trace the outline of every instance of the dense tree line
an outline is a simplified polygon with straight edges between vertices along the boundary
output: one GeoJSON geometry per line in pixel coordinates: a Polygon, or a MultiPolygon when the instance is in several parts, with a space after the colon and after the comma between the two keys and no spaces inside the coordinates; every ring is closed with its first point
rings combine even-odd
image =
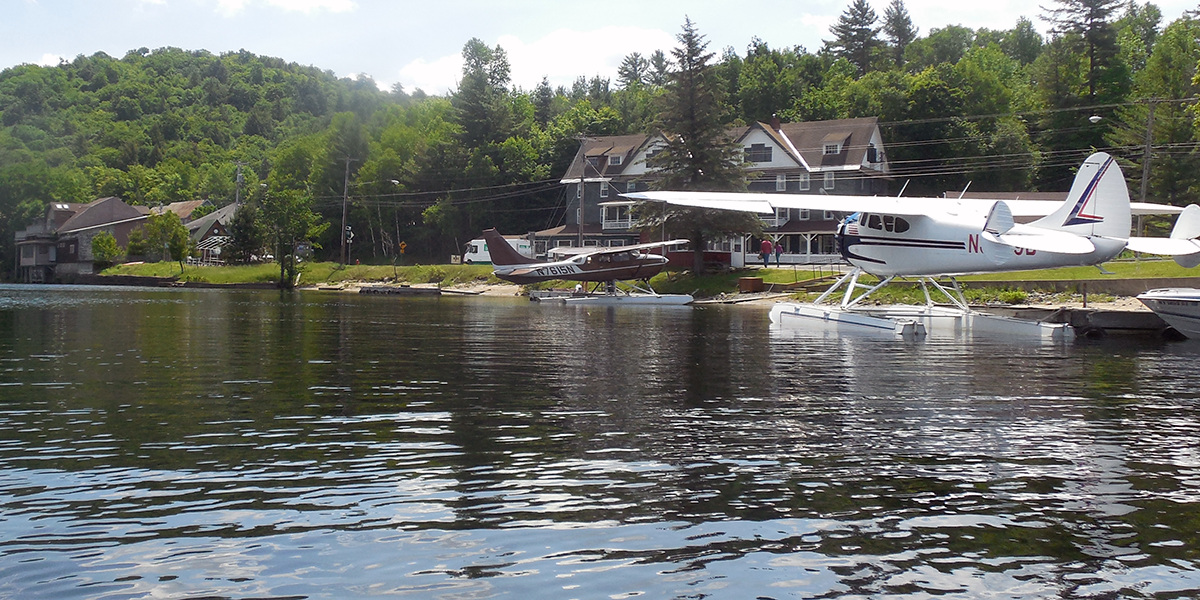
{"type": "MultiPolygon", "coordinates": [[[[565,201],[558,183],[583,136],[668,131],[682,126],[671,113],[671,87],[701,59],[708,114],[721,127],[779,118],[794,121],[874,116],[880,118],[897,186],[909,181],[908,192],[934,193],[963,188],[1018,191],[1065,189],[1079,160],[1094,148],[1106,148],[1123,159],[1136,192],[1149,130],[1152,167],[1146,186],[1147,199],[1180,203],[1195,201],[1200,190],[1195,103],[1200,24],[1190,13],[1166,25],[1154,4],[1109,0],[1059,0],[1038,16],[1053,28],[1045,39],[1027,17],[1005,30],[971,29],[955,25],[919,31],[900,0],[892,0],[879,15],[865,0],[853,0],[831,29],[831,38],[817,51],[750,40],[744,51],[728,47],[718,56],[682,43],[681,48],[624,57],[615,82],[594,75],[554,89],[545,79],[530,91],[513,86],[506,51],[472,38],[463,47],[464,67],[456,90],[441,97],[396,87],[385,93],[369,77],[337,78],[332,73],[242,51],[223,54],[167,48],[134,50],[119,59],[100,53],[49,67],[23,65],[0,71],[0,271],[13,266],[13,233],[43,213],[47,202],[83,202],[114,195],[143,206],[203,198],[222,206],[239,197],[253,204],[236,225],[270,245],[313,236],[320,258],[339,256],[343,197],[348,197],[353,257],[371,261],[395,260],[402,240],[416,260],[442,259],[487,226],[518,232],[558,225],[564,217],[565,201]]],[[[688,21],[684,28],[698,41],[697,25],[688,21]]]]}

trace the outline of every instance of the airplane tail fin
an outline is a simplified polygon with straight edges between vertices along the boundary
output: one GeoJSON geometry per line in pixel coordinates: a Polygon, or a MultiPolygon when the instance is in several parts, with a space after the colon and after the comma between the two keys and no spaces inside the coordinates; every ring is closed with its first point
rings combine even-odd
{"type": "Polygon", "coordinates": [[[497,265],[508,265],[529,264],[536,261],[517,252],[497,230],[493,228],[484,231],[482,236],[486,243],[491,259],[492,264],[497,265]]]}
{"type": "Polygon", "coordinates": [[[1042,228],[1063,231],[1082,236],[1098,236],[1124,239],[1129,237],[1131,224],[1130,201],[1125,179],[1114,158],[1106,153],[1094,153],[1086,159],[1077,173],[1067,198],[1063,205],[1053,213],[1030,224],[1042,228]]]}
{"type": "MultiPolygon", "coordinates": [[[[1192,204],[1187,206],[1178,217],[1169,238],[1179,240],[1195,240],[1200,237],[1200,206],[1192,204]]],[[[1188,268],[1193,268],[1200,265],[1200,252],[1184,255],[1175,255],[1174,260],[1181,266],[1188,268]]]]}

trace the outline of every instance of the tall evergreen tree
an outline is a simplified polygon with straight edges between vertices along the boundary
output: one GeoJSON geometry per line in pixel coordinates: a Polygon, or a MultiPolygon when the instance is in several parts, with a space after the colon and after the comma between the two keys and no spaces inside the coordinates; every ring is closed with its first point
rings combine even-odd
{"type": "Polygon", "coordinates": [[[646,58],[642,57],[640,53],[634,52],[624,57],[621,64],[618,66],[617,77],[618,84],[624,89],[645,85],[647,74],[650,68],[650,63],[646,58]]]}
{"type": "MultiPolygon", "coordinates": [[[[661,177],[656,184],[662,190],[734,191],[746,188],[740,148],[730,140],[721,121],[721,110],[713,68],[709,63],[714,55],[706,51],[707,43],[690,20],[686,18],[682,33],[677,35],[679,46],[672,51],[676,68],[672,73],[660,102],[659,125],[668,138],[666,148],[656,155],[650,165],[661,177]]],[[[665,225],[667,231],[690,240],[694,258],[694,272],[702,273],[704,269],[703,254],[710,239],[758,231],[760,222],[755,215],[693,208],[652,206],[639,210],[641,226],[656,228],[665,225]]]]}
{"type": "Polygon", "coordinates": [[[544,76],[542,80],[534,90],[532,98],[535,120],[545,129],[551,118],[551,111],[554,97],[554,93],[549,83],[548,78],[544,76]]]}
{"type": "Polygon", "coordinates": [[[853,0],[850,6],[839,16],[837,22],[830,28],[836,39],[826,42],[826,48],[837,56],[845,58],[858,69],[860,75],[869,71],[875,51],[884,44],[878,37],[881,28],[874,25],[879,19],[866,0],[853,0]]]}
{"type": "Polygon", "coordinates": [[[651,56],[649,60],[650,68],[647,74],[647,81],[650,85],[660,87],[666,85],[669,75],[671,67],[671,63],[662,50],[656,50],[651,56]]]}
{"type": "Polygon", "coordinates": [[[463,129],[462,140],[469,148],[478,148],[490,142],[499,143],[508,137],[511,124],[511,116],[508,109],[507,98],[510,68],[506,54],[500,46],[490,48],[477,38],[473,38],[464,45],[462,52],[464,61],[463,76],[457,92],[453,95],[452,102],[458,114],[458,119],[463,129]]]}
{"type": "Polygon", "coordinates": [[[903,67],[904,61],[904,49],[918,36],[918,29],[913,26],[911,19],[902,0],[893,0],[885,10],[884,15],[883,32],[888,39],[896,66],[903,67]]]}
{"type": "Polygon", "coordinates": [[[1096,100],[1102,76],[1117,52],[1116,33],[1111,21],[1114,11],[1121,6],[1123,0],[1054,0],[1059,6],[1055,8],[1044,8],[1046,14],[1042,17],[1053,25],[1052,32],[1061,35],[1074,34],[1082,43],[1088,61],[1087,70],[1088,95],[1090,100],[1096,100]]]}

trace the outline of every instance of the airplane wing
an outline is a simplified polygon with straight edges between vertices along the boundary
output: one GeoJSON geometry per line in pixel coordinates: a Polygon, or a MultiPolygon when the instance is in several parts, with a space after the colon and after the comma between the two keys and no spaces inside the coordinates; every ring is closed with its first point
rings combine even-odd
{"type": "Polygon", "coordinates": [[[908,216],[926,215],[936,211],[944,211],[955,204],[955,200],[922,198],[901,198],[872,196],[779,194],[708,192],[649,191],[624,194],[621,196],[634,200],[661,202],[677,205],[768,214],[773,214],[775,208],[788,208],[851,213],[856,212],[878,212],[895,215],[908,216]]]}
{"type": "MultiPolygon", "coordinates": [[[[987,214],[997,199],[974,199],[862,196],[814,194],[784,194],[705,192],[649,191],[623,194],[626,198],[705,208],[772,214],[775,208],[789,208],[841,212],[875,212],[903,216],[920,216],[935,213],[952,213],[969,212],[987,214]]],[[[1005,200],[1014,217],[1045,217],[1062,206],[1062,201],[1026,200],[1005,200]]],[[[1131,215],[1164,215],[1181,214],[1182,208],[1164,204],[1131,202],[1131,215]]]]}
{"type": "Polygon", "coordinates": [[[674,239],[665,241],[649,242],[635,245],[602,247],[602,246],[580,248],[576,247],[560,247],[550,248],[547,252],[551,254],[569,256],[589,256],[607,254],[615,254],[623,252],[646,250],[666,246],[687,244],[690,240],[682,239],[674,239]]]}

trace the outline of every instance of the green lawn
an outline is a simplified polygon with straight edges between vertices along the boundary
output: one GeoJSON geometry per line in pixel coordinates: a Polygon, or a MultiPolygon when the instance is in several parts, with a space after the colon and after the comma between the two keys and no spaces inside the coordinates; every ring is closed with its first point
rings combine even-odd
{"type": "Polygon", "coordinates": [[[1104,269],[1114,274],[1105,274],[1094,266],[1011,272],[960,277],[961,281],[1029,281],[1097,279],[1114,278],[1136,279],[1143,278],[1200,277],[1200,269],[1187,269],[1176,264],[1172,259],[1142,259],[1141,260],[1123,259],[1102,264],[1104,269]]]}

